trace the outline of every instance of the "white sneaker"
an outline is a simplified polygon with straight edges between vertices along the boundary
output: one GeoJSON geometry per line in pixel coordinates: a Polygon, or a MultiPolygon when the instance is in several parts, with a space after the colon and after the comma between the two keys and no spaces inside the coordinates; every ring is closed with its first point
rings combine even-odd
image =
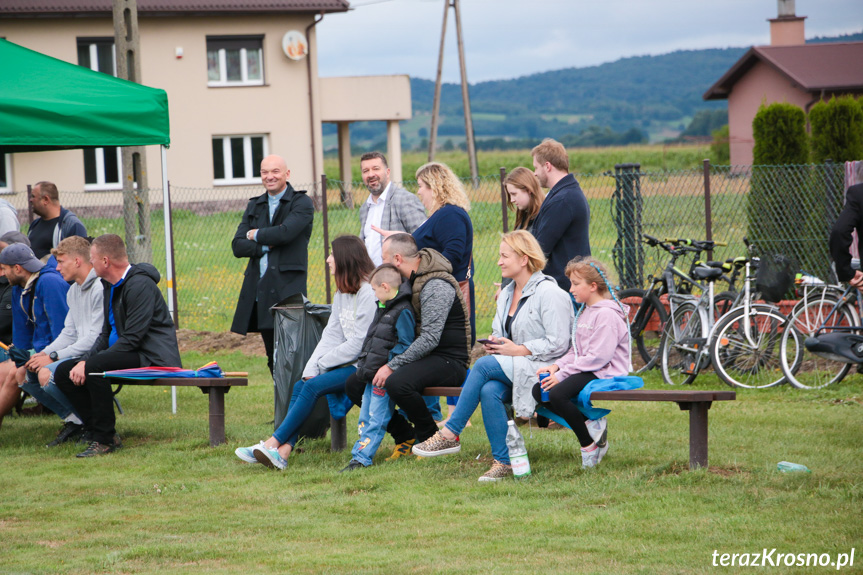
{"type": "Polygon", "coordinates": [[[253,453],[254,448],[259,446],[264,442],[260,442],[259,444],[247,447],[240,447],[235,449],[235,453],[238,458],[247,463],[257,463],[253,453]]]}
{"type": "Polygon", "coordinates": [[[589,420],[585,422],[590,435],[597,445],[599,453],[596,462],[598,464],[607,452],[609,448],[609,444],[607,440],[607,420],[605,416],[597,420],[589,420]]]}
{"type": "Polygon", "coordinates": [[[582,466],[584,469],[591,468],[595,467],[599,462],[600,455],[600,449],[601,448],[597,447],[591,451],[587,452],[581,449],[582,462],[582,466]]]}

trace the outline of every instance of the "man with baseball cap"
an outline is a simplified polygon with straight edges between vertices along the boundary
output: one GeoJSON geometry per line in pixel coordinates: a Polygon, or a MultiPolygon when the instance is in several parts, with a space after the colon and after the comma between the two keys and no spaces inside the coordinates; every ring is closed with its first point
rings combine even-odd
{"type": "MultiPolygon", "coordinates": [[[[19,352],[14,358],[17,369],[10,371],[2,388],[7,391],[9,385],[16,384],[65,421],[80,421],[74,413],[72,405],[56,387],[43,388],[36,382],[26,382],[26,365],[30,350],[40,351],[59,336],[63,329],[68,308],[66,298],[69,285],[58,271],[38,260],[30,247],[22,243],[14,243],[4,248],[0,255],[0,268],[12,287],[13,345],[19,352]]],[[[0,404],[0,415],[5,415],[13,406],[0,404]]],[[[2,393],[4,400],[10,394],[2,393]]]]}

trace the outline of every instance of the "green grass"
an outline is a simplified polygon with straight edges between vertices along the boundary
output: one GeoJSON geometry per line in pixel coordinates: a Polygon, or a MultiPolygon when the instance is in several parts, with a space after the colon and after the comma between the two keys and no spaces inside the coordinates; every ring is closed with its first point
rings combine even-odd
{"type": "MultiPolygon", "coordinates": [[[[56,419],[7,417],[0,433],[0,467],[6,492],[0,507],[1,573],[440,573],[598,573],[649,574],[714,572],[712,552],[742,553],[777,548],[778,552],[847,553],[861,542],[863,523],[860,519],[863,467],[859,453],[861,399],[859,374],[826,390],[803,392],[788,388],[738,391],[738,401],[716,403],[710,411],[710,470],[688,471],[687,414],[667,403],[615,403],[609,419],[610,451],[597,470],[582,472],[571,432],[524,429],[533,472],[529,481],[480,484],[475,480],[491,463],[479,411],[464,434],[462,454],[426,460],[382,461],[393,445],[385,439],[374,467],[343,476],[336,472],[348,462],[349,453],[330,453],[328,438],[307,442],[281,474],[238,461],[232,449],[264,439],[272,430],[272,385],[262,359],[235,354],[184,355],[185,364],[193,367],[215,357],[225,369],[251,371],[251,386],[231,390],[226,399],[228,445],[207,447],[207,397],[195,389],[179,389],[179,414],[170,414],[170,392],[159,388],[126,387],[119,396],[127,413],[117,418],[125,449],[95,460],[76,460],[72,446],[49,450],[42,447],[57,431],[56,419]],[[775,470],[781,460],[806,464],[813,473],[783,474],[775,470]]],[[[693,388],[718,389],[724,386],[710,373],[699,376],[693,388]]],[[[356,412],[348,416],[349,444],[355,440],[356,412]]],[[[651,374],[647,388],[665,387],[651,374]]]]}

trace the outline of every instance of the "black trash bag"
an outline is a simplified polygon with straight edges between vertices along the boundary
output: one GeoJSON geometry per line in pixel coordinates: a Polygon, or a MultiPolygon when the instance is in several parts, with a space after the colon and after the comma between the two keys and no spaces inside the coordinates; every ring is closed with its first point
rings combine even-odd
{"type": "MultiPolygon", "coordinates": [[[[274,318],[274,384],[275,388],[274,415],[275,429],[279,426],[288,412],[290,399],[293,392],[294,384],[301,379],[306,363],[311,356],[321,337],[322,332],[329,319],[331,311],[331,305],[312,304],[300,293],[285,299],[271,308],[274,318]]],[[[330,417],[326,396],[318,399],[311,413],[299,430],[299,437],[317,438],[324,437],[329,429],[330,417]]]]}
{"type": "Polygon", "coordinates": [[[756,274],[756,290],[760,292],[763,299],[769,302],[778,302],[786,298],[794,283],[797,267],[796,263],[790,258],[781,254],[769,254],[761,257],[756,274]]]}

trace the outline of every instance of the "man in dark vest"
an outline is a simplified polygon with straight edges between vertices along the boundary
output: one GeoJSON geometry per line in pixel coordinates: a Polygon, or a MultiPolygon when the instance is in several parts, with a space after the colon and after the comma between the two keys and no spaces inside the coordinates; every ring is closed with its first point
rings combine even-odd
{"type": "Polygon", "coordinates": [[[231,329],[234,333],[260,332],[266,349],[269,369],[273,372],[274,323],[270,308],[289,296],[307,292],[308,242],[312,231],[314,208],[311,200],[304,191],[295,191],[288,181],[290,171],[281,157],[272,155],[262,160],[260,174],[266,193],[250,199],[232,242],[233,255],[238,258],[249,258],[231,329]]]}
{"type": "MultiPolygon", "coordinates": [[[[412,302],[420,328],[418,336],[406,350],[379,369],[373,381],[375,385],[383,385],[397,405],[404,410],[415,427],[416,442],[420,443],[434,435],[439,430],[421,393],[426,386],[460,387],[463,383],[469,363],[470,329],[464,298],[456,280],[451,274],[452,266],[438,251],[430,249],[417,250],[416,242],[410,234],[398,233],[387,238],[382,245],[382,260],[393,265],[412,284],[412,302]]],[[[393,432],[392,426],[387,430],[393,432]]]]}

